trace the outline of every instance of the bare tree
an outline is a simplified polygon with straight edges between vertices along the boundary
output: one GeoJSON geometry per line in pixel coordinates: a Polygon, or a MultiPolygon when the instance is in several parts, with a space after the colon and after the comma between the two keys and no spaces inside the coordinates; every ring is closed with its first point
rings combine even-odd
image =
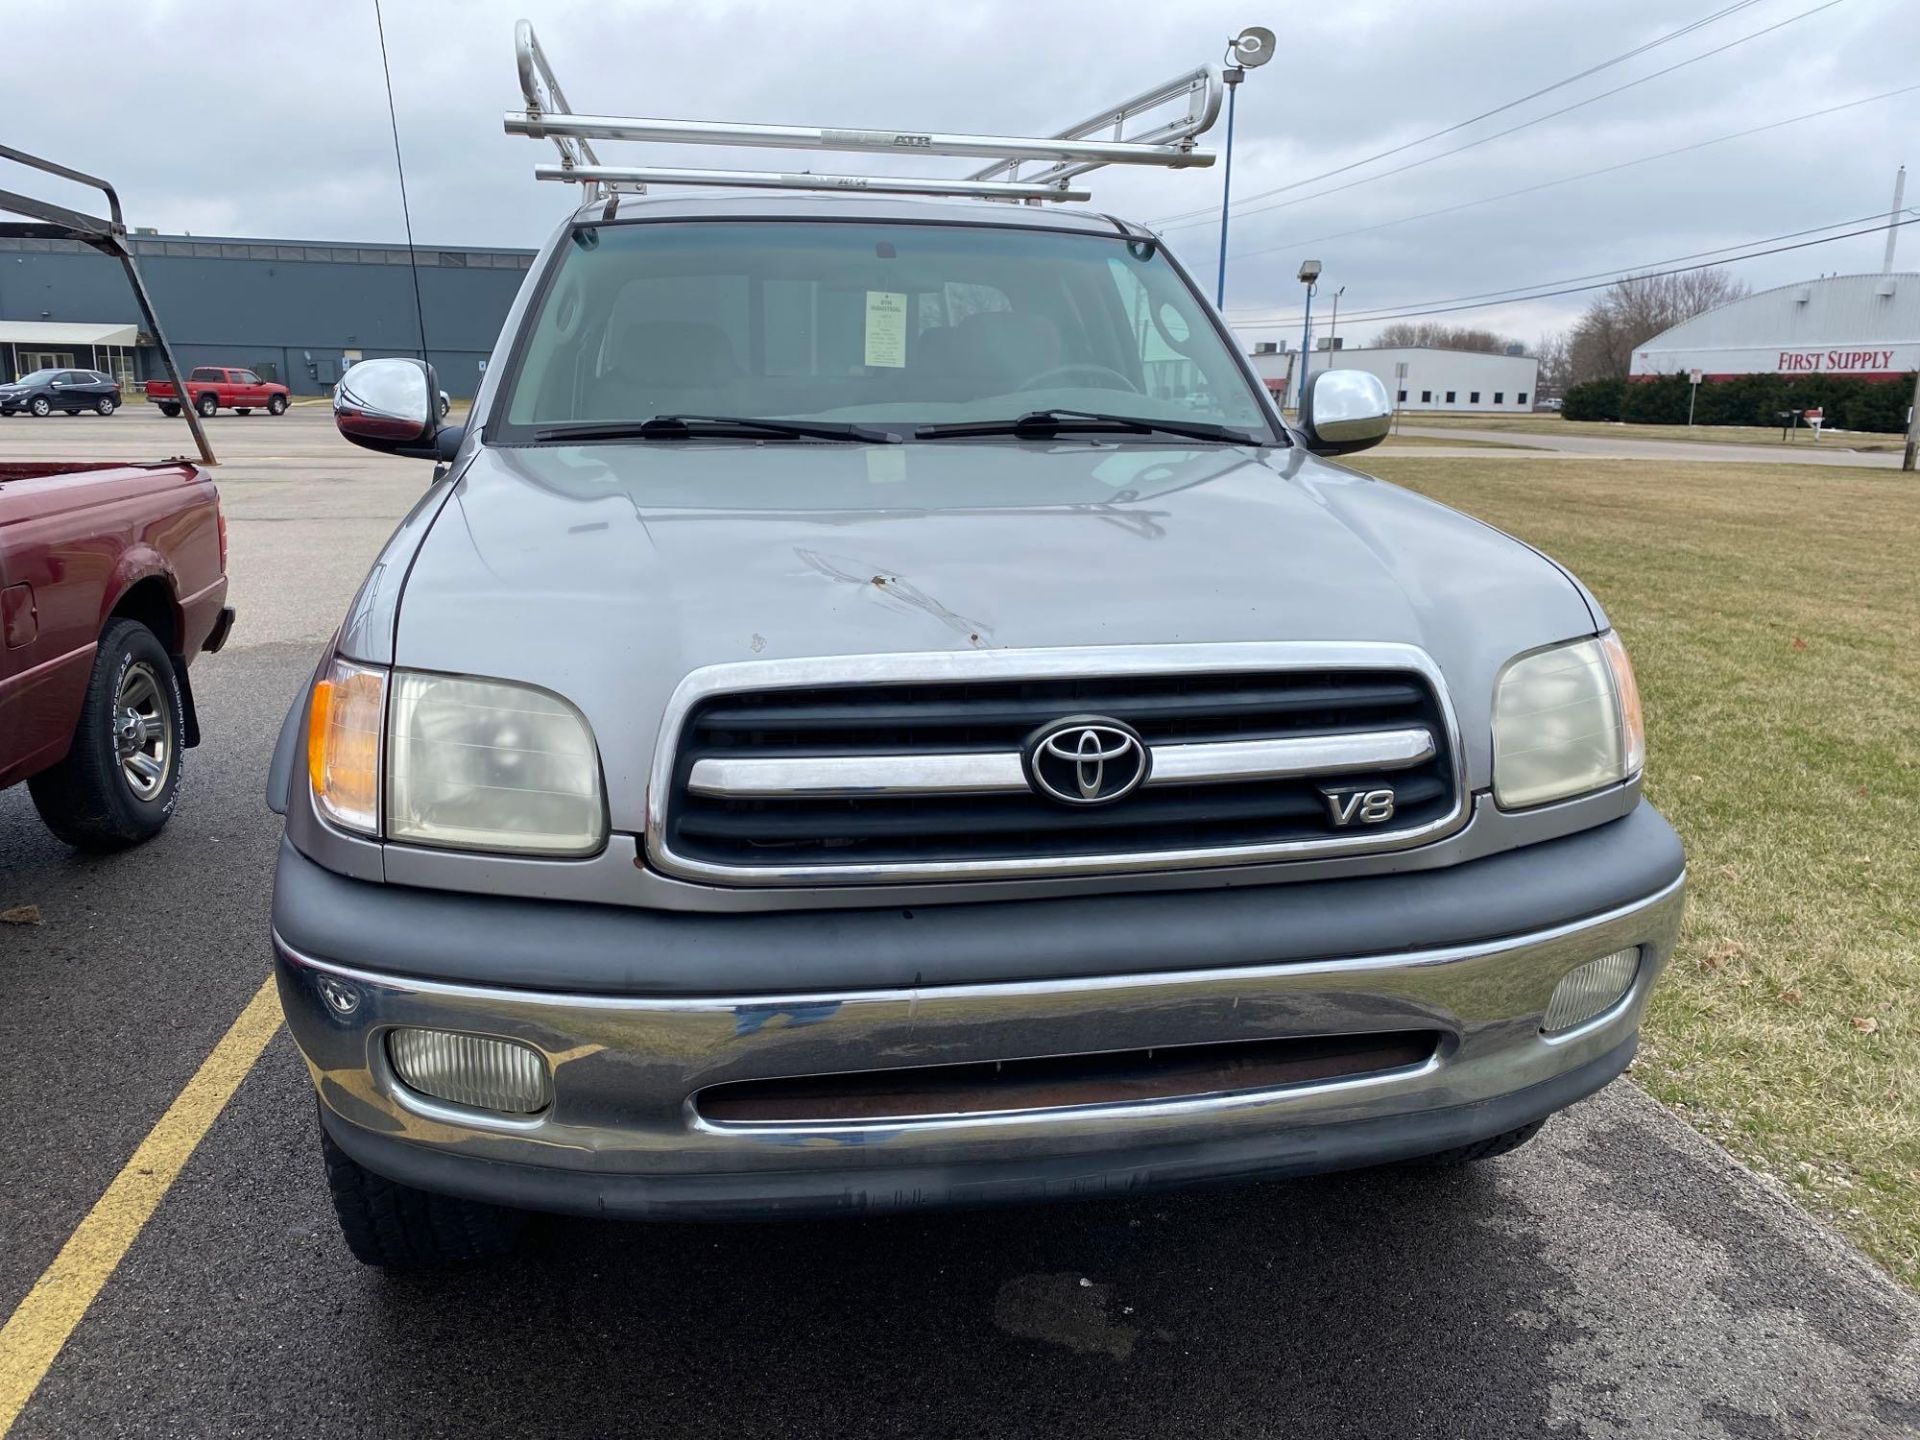
{"type": "Polygon", "coordinates": [[[1748,288],[1723,269],[1712,268],[1670,275],[1628,277],[1608,287],[1593,301],[1569,334],[1566,342],[1568,379],[1571,383],[1628,376],[1634,351],[1657,334],[1700,313],[1745,296],[1748,288]]]}
{"type": "Polygon", "coordinates": [[[1561,396],[1570,380],[1570,347],[1566,334],[1543,333],[1529,352],[1539,361],[1537,389],[1541,395],[1561,396]]]}
{"type": "Polygon", "coordinates": [[[1432,322],[1416,324],[1403,321],[1388,325],[1376,334],[1372,342],[1375,348],[1398,348],[1419,347],[1501,354],[1517,341],[1481,328],[1450,326],[1432,322]]]}

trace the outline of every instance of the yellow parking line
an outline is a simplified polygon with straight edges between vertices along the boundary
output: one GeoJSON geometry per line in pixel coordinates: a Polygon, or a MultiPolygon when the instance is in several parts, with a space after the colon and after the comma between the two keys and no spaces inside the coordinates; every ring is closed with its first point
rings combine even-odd
{"type": "Polygon", "coordinates": [[[219,1114],[260,1057],[282,1019],[272,979],[268,978],[120,1171],[0,1331],[0,1438],[7,1434],[62,1349],[219,1114]]]}

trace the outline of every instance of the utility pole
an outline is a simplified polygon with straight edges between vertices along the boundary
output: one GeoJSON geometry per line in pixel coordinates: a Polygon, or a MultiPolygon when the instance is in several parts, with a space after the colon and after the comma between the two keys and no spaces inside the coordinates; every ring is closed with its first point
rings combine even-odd
{"type": "Polygon", "coordinates": [[[1906,167],[1902,164],[1897,172],[1889,218],[1883,262],[1882,273],[1892,273],[1900,224],[1906,178],[1906,167]]]}
{"type": "Polygon", "coordinates": [[[1910,402],[1907,430],[1902,469],[1908,472],[1916,471],[1916,460],[1920,455],[1920,368],[1917,368],[1914,394],[1910,402]]]}

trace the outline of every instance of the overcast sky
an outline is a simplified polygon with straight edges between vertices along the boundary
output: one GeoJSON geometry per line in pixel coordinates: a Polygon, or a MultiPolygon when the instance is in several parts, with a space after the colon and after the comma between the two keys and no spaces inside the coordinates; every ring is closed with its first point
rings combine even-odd
{"type": "MultiPolygon", "coordinates": [[[[1303,197],[1427,157],[1637,79],[1818,7],[1826,0],[1754,0],[1730,16],[1479,124],[1312,185],[1294,183],[1456,124],[1723,9],[1735,0],[1358,0],[1314,7],[1267,0],[951,0],[938,6],[885,0],[556,4],[386,0],[387,36],[418,241],[535,246],[568,209],[568,193],[530,176],[552,147],[502,133],[501,114],[518,102],[511,24],[528,13],[578,112],[1003,133],[1046,133],[1219,53],[1240,26],[1263,22],[1280,32],[1278,59],[1248,77],[1238,109],[1232,186],[1238,199],[1296,184],[1247,208],[1303,197]]],[[[1349,316],[1630,267],[1887,211],[1895,167],[1920,160],[1920,90],[1744,138],[1444,215],[1394,222],[1920,83],[1920,0],[1838,0],[1804,19],[1565,115],[1396,175],[1233,221],[1227,311],[1249,338],[1270,334],[1253,317],[1283,318],[1296,334],[1301,259],[1325,263],[1316,332],[1339,285],[1347,343],[1361,343],[1382,323],[1349,316]]],[[[131,223],[199,234],[396,241],[403,235],[372,2],[9,0],[0,69],[7,142],[108,176],[120,186],[131,223]]],[[[1203,286],[1214,281],[1221,171],[1105,171],[1092,179],[1096,206],[1148,221],[1208,206],[1216,216],[1166,233],[1203,286]]],[[[1822,273],[1878,269],[1885,236],[1876,233],[1737,266],[1755,289],[1822,273]]],[[[1582,296],[1446,315],[1531,339],[1577,315],[1582,296]]],[[[713,153],[660,148],[654,164],[728,164],[713,153]]],[[[1903,265],[1920,270],[1920,224],[1902,236],[1903,265]]],[[[969,162],[928,159],[923,172],[959,174],[969,162]]],[[[859,169],[864,157],[832,156],[819,169],[859,169]]]]}

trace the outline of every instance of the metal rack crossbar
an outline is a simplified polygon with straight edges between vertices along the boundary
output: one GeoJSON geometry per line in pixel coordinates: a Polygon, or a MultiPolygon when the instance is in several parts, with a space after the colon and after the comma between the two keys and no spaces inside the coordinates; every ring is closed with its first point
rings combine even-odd
{"type": "Polygon", "coordinates": [[[642,193],[652,184],[974,197],[1010,201],[1086,201],[1091,193],[1070,183],[1093,170],[1114,164],[1187,168],[1213,165],[1215,153],[1195,148],[1193,140],[1215,123],[1225,87],[1218,67],[1202,66],[1048,138],[617,117],[573,113],[528,21],[516,24],[517,62],[526,109],[505,114],[506,132],[553,142],[560,163],[535,166],[535,179],[583,184],[591,194],[642,193]],[[993,162],[970,176],[949,178],[861,174],[608,165],[601,162],[589,143],[594,140],[651,142],[710,146],[969,157],[993,162]],[[1127,122],[1161,113],[1181,101],[1182,112],[1127,135],[1127,122]],[[1039,173],[1022,178],[1019,167],[1036,161],[1046,166],[1039,173]]]}

